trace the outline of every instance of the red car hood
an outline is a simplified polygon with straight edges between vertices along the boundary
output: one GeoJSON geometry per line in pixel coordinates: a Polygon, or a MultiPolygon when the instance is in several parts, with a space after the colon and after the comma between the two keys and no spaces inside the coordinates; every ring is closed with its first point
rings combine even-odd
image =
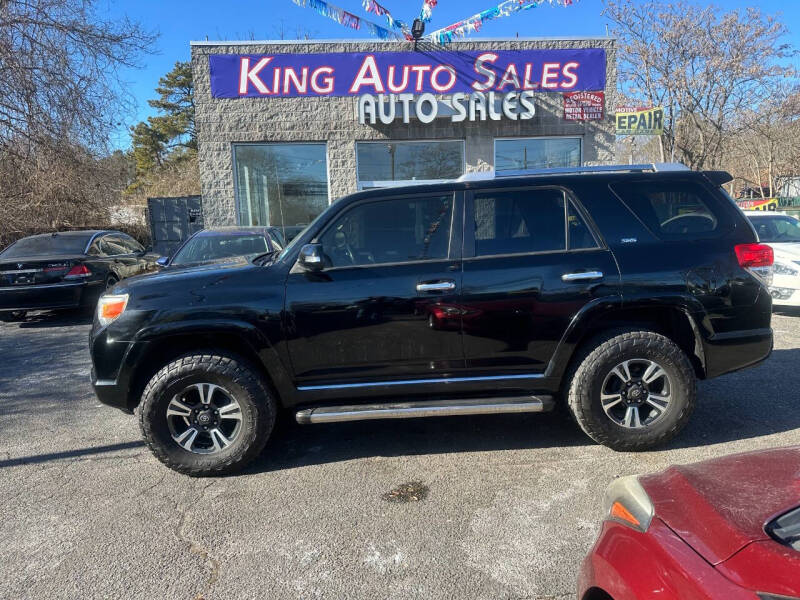
{"type": "Polygon", "coordinates": [[[800,504],[800,446],[738,454],[690,465],[674,466],[657,474],[639,477],[640,481],[654,505],[655,515],[663,521],[697,552],[713,565],[723,562],[750,542],[770,539],[764,531],[765,523],[800,504]]]}

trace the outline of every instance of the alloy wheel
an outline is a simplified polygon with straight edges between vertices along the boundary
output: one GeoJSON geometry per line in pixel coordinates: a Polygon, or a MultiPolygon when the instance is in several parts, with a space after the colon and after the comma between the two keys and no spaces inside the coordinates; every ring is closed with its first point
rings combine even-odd
{"type": "Polygon", "coordinates": [[[241,407],[232,394],[220,386],[210,383],[198,383],[190,385],[174,396],[167,406],[166,415],[168,425],[173,441],[187,451],[198,454],[215,454],[229,447],[237,438],[241,430],[242,422],[242,414],[241,407]]]}
{"type": "Polygon", "coordinates": [[[614,423],[625,428],[636,429],[650,426],[661,418],[667,410],[672,398],[672,383],[666,370],[657,363],[648,359],[632,359],[621,362],[608,373],[604,380],[600,394],[601,405],[604,412],[614,423]]]}

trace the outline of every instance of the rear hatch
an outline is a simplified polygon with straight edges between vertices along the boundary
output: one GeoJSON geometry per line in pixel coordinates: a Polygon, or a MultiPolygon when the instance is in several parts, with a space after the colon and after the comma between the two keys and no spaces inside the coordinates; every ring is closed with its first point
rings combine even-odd
{"type": "Polygon", "coordinates": [[[697,464],[674,466],[658,474],[640,477],[640,481],[653,503],[656,517],[660,519],[711,564],[718,565],[751,543],[771,539],[765,531],[765,525],[777,516],[785,513],[800,503],[800,446],[733,455],[697,464]]]}

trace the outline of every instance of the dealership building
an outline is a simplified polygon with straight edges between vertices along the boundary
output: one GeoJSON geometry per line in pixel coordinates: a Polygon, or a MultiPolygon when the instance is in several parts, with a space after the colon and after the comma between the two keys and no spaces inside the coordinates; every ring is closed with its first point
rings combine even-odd
{"type": "Polygon", "coordinates": [[[468,173],[603,164],[615,159],[613,108],[616,101],[616,45],[612,38],[570,39],[515,39],[462,40],[443,47],[422,43],[375,41],[328,41],[192,42],[192,57],[205,225],[298,225],[308,223],[333,200],[361,189],[454,179],[468,173]]]}

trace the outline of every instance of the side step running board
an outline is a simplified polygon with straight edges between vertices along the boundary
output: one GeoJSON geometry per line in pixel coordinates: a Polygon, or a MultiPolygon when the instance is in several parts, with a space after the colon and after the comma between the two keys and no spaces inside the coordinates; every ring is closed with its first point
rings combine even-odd
{"type": "Polygon", "coordinates": [[[308,424],[377,419],[391,419],[467,415],[536,412],[543,412],[551,410],[553,406],[553,398],[549,396],[522,396],[516,397],[487,398],[374,404],[318,407],[301,410],[296,413],[296,421],[301,424],[308,424]]]}

